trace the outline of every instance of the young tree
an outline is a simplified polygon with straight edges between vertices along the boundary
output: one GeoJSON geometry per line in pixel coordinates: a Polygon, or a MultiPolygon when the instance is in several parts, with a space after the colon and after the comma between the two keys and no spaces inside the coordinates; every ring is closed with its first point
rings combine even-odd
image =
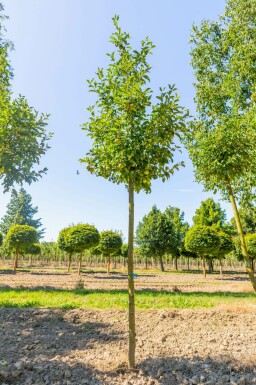
{"type": "Polygon", "coordinates": [[[175,248],[173,252],[175,260],[175,269],[178,270],[178,266],[177,262],[178,258],[181,254],[181,252],[184,248],[184,243],[185,235],[189,228],[189,227],[188,223],[184,221],[184,212],[177,208],[169,206],[167,208],[164,213],[169,219],[172,223],[175,234],[177,247],[175,248]]]}
{"type": "Polygon", "coordinates": [[[256,184],[256,103],[256,70],[256,57],[253,53],[256,49],[255,29],[256,11],[256,0],[228,0],[224,15],[220,17],[217,22],[203,21],[199,27],[193,25],[193,31],[191,39],[192,47],[192,65],[194,69],[196,80],[196,92],[197,116],[187,137],[187,145],[191,159],[195,167],[196,180],[204,185],[205,190],[219,191],[225,199],[229,199],[231,203],[241,244],[242,253],[246,262],[246,269],[249,275],[254,290],[256,290],[256,281],[251,266],[245,242],[239,214],[237,208],[237,202],[242,197],[247,200],[256,184]]]}
{"type": "Polygon", "coordinates": [[[144,216],[142,220],[138,225],[136,232],[136,244],[140,247],[141,253],[148,257],[155,257],[159,259],[161,271],[164,271],[163,256],[166,254],[173,254],[177,253],[178,243],[178,238],[174,228],[173,222],[173,218],[168,214],[163,213],[154,205],[148,215],[144,216]]]}
{"type": "Polygon", "coordinates": [[[33,256],[42,254],[41,253],[42,249],[40,244],[32,244],[22,249],[22,251],[25,255],[26,254],[30,255],[30,265],[32,265],[33,260],[33,256]]]}
{"type": "Polygon", "coordinates": [[[57,239],[58,248],[63,251],[65,251],[68,255],[68,272],[70,272],[72,257],[72,255],[75,251],[74,247],[68,242],[67,237],[67,236],[69,232],[72,227],[68,227],[63,229],[59,232],[58,241],[57,239]]]}
{"type": "Polygon", "coordinates": [[[44,155],[49,147],[48,142],[51,136],[45,129],[47,125],[48,115],[41,114],[28,104],[27,100],[22,96],[12,100],[11,81],[13,75],[9,60],[10,43],[5,40],[3,33],[4,28],[3,23],[4,18],[2,15],[3,7],[0,3],[0,176],[5,193],[16,183],[21,185],[25,182],[30,183],[37,180],[47,171],[46,167],[41,170],[37,170],[33,167],[38,164],[42,155],[44,155]]]}
{"type": "Polygon", "coordinates": [[[160,178],[165,182],[175,170],[179,168],[180,164],[172,164],[174,153],[177,147],[177,140],[185,128],[184,121],[187,113],[179,106],[179,98],[173,85],[161,89],[155,105],[152,104],[152,90],[148,87],[150,68],[147,60],[154,46],[148,38],[141,42],[141,47],[137,51],[130,46],[130,35],[122,31],[118,23],[118,19],[116,15],[113,19],[116,31],[109,37],[116,50],[109,54],[110,64],[105,72],[102,68],[98,68],[97,79],[89,80],[89,89],[98,96],[96,104],[88,108],[90,115],[89,120],[83,127],[93,141],[91,149],[85,158],[80,161],[87,163],[88,171],[118,184],[124,183],[129,193],[128,277],[129,297],[129,342],[128,365],[132,369],[135,364],[135,313],[133,267],[134,212],[134,193],[143,190],[149,194],[151,187],[151,180],[160,178]]]}
{"type": "Polygon", "coordinates": [[[79,224],[72,227],[67,232],[65,236],[68,247],[75,252],[80,253],[78,273],[80,275],[81,271],[82,261],[82,254],[84,250],[92,248],[98,245],[100,240],[100,236],[98,231],[93,225],[85,224],[79,224]]]}
{"type": "MultiPolygon", "coordinates": [[[[256,207],[251,203],[250,203],[246,205],[241,205],[239,208],[239,214],[243,231],[245,235],[247,234],[251,234],[256,233],[256,207]]],[[[232,230],[236,233],[236,225],[235,218],[232,218],[230,222],[231,222],[231,226],[232,230]]]]}
{"type": "Polygon", "coordinates": [[[222,270],[222,260],[226,254],[230,253],[234,248],[234,244],[233,244],[231,236],[223,231],[219,231],[218,233],[220,244],[218,249],[214,251],[213,255],[217,257],[219,259],[220,271],[220,272],[221,277],[223,273],[222,270]]]}
{"type": "Polygon", "coordinates": [[[100,235],[100,241],[99,246],[98,246],[102,253],[107,259],[107,272],[109,275],[110,269],[110,255],[114,253],[121,249],[122,245],[122,238],[120,234],[116,232],[112,231],[103,231],[100,235]]]}
{"type": "Polygon", "coordinates": [[[206,275],[205,256],[214,252],[219,249],[220,241],[217,231],[213,227],[197,225],[189,229],[186,234],[185,241],[185,247],[188,251],[196,253],[200,255],[203,260],[203,266],[204,278],[206,275]]]}
{"type": "Polygon", "coordinates": [[[37,219],[34,219],[34,215],[38,213],[38,207],[32,207],[32,198],[22,187],[18,193],[15,189],[12,192],[10,201],[8,204],[6,213],[2,219],[0,223],[0,230],[4,233],[2,234],[7,234],[11,226],[18,224],[23,225],[25,224],[33,227],[37,229],[40,238],[43,236],[45,229],[39,229],[42,227],[41,218],[37,219]]]}
{"type": "Polygon", "coordinates": [[[5,238],[5,242],[8,248],[12,250],[13,248],[15,251],[15,257],[13,266],[13,270],[16,271],[17,267],[20,250],[24,249],[32,245],[38,241],[38,234],[35,228],[32,227],[27,225],[17,225],[19,224],[12,226],[9,230],[5,238]]]}

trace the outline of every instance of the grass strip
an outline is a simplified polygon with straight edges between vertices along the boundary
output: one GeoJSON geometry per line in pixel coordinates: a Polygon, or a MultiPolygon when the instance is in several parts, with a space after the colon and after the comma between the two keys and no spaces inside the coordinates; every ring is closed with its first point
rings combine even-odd
{"type": "MultiPolygon", "coordinates": [[[[109,291],[101,290],[51,290],[19,289],[2,289],[0,292],[0,307],[17,307],[21,308],[32,307],[50,307],[66,309],[82,308],[99,309],[108,309],[112,308],[119,309],[127,309],[128,305],[128,296],[126,291],[120,290],[113,290],[109,291]]],[[[195,292],[191,293],[153,292],[144,290],[136,292],[136,307],[140,309],[189,309],[212,308],[223,304],[232,305],[232,304],[245,306],[256,305],[256,295],[253,293],[242,293],[220,292],[211,293],[195,292]]]]}

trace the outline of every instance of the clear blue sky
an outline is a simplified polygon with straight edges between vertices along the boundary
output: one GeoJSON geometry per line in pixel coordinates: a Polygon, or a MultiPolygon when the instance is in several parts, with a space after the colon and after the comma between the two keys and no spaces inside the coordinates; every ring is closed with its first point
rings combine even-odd
{"type": "MultiPolygon", "coordinates": [[[[46,229],[45,240],[55,240],[60,229],[72,223],[93,223],[101,231],[105,229],[121,229],[126,237],[127,230],[127,193],[124,186],[118,186],[88,173],[84,167],[79,164],[79,158],[84,156],[91,144],[80,126],[88,117],[86,108],[93,100],[88,91],[86,79],[93,77],[98,66],[107,66],[108,60],[106,53],[112,50],[109,40],[113,27],[111,19],[115,13],[120,15],[120,23],[123,29],[131,34],[134,48],[147,34],[156,46],[151,60],[152,68],[152,88],[157,91],[157,87],[175,83],[181,98],[181,103],[193,112],[193,74],[190,66],[189,47],[188,41],[192,23],[198,23],[205,18],[214,19],[224,11],[225,0],[161,0],[157,1],[149,0],[2,0],[6,13],[11,18],[6,24],[8,31],[7,35],[16,45],[11,57],[15,75],[13,83],[14,94],[20,93],[26,96],[31,104],[40,111],[51,114],[48,129],[55,133],[51,143],[51,148],[40,164],[48,167],[49,172],[38,182],[24,188],[32,195],[34,205],[38,206],[39,214],[46,229]],[[78,169],[81,175],[75,174],[78,169]]],[[[202,201],[213,194],[203,192],[203,187],[194,182],[193,169],[185,151],[182,156],[187,167],[176,173],[166,184],[155,180],[150,196],[142,193],[136,196],[135,207],[135,217],[136,223],[156,204],[161,210],[170,205],[181,208],[185,213],[186,220],[190,222],[195,211],[202,201]]],[[[4,214],[10,195],[6,194],[2,196],[0,216],[4,214]]],[[[222,202],[222,206],[226,209],[229,219],[231,215],[230,205],[222,202]]]]}

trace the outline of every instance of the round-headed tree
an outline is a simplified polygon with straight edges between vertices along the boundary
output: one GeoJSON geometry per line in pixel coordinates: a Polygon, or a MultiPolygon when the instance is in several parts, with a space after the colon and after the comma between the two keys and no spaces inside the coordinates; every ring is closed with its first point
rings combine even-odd
{"type": "Polygon", "coordinates": [[[67,244],[73,251],[73,252],[80,253],[78,273],[80,275],[81,271],[82,261],[82,254],[85,250],[90,249],[98,245],[100,240],[100,236],[98,230],[93,225],[85,224],[79,224],[69,229],[66,236],[66,240],[67,244]]]}
{"type": "Polygon", "coordinates": [[[90,91],[97,95],[97,100],[94,106],[88,108],[90,115],[87,123],[83,126],[92,140],[92,147],[85,157],[81,161],[86,163],[88,171],[98,176],[103,177],[112,182],[125,185],[129,193],[128,269],[129,317],[129,342],[128,365],[132,369],[135,365],[135,312],[133,266],[134,224],[134,193],[143,190],[148,193],[151,191],[151,181],[159,178],[165,181],[173,174],[174,170],[179,168],[180,163],[173,164],[174,153],[178,146],[177,140],[185,129],[185,120],[187,113],[180,105],[179,98],[173,85],[161,89],[153,105],[152,91],[149,86],[151,69],[148,58],[154,47],[151,41],[147,38],[141,42],[141,47],[135,50],[131,47],[129,33],[123,32],[118,23],[118,15],[113,18],[115,31],[109,39],[114,46],[114,51],[108,55],[110,62],[106,70],[99,68],[97,72],[96,78],[88,81],[90,91]]]}
{"type": "Polygon", "coordinates": [[[73,227],[66,227],[68,228],[64,228],[59,232],[58,241],[57,239],[58,248],[63,251],[65,251],[68,255],[68,272],[69,272],[71,267],[72,255],[74,252],[74,250],[67,240],[67,235],[70,230],[73,227]]]}
{"type": "Polygon", "coordinates": [[[121,249],[122,245],[122,238],[120,234],[116,232],[112,231],[102,231],[100,235],[100,240],[99,247],[102,252],[102,253],[107,259],[107,272],[109,275],[110,269],[110,259],[111,255],[121,249]]]}
{"type": "Polygon", "coordinates": [[[230,235],[222,231],[218,232],[218,234],[220,242],[218,250],[217,248],[213,253],[213,256],[216,256],[219,260],[220,270],[220,274],[222,277],[222,260],[226,254],[230,253],[234,248],[234,243],[233,245],[232,239],[230,235]]]}
{"type": "Polygon", "coordinates": [[[214,253],[214,251],[218,250],[220,244],[220,240],[217,232],[213,227],[197,225],[190,228],[186,234],[185,239],[185,248],[189,251],[197,253],[203,260],[203,267],[204,277],[206,277],[206,272],[205,259],[205,255],[214,253]]]}
{"type": "Polygon", "coordinates": [[[32,265],[33,260],[33,256],[42,254],[41,253],[42,249],[40,244],[32,244],[22,249],[22,252],[30,256],[30,265],[32,265]]]}
{"type": "Polygon", "coordinates": [[[9,249],[14,249],[15,251],[15,257],[13,265],[13,270],[15,271],[17,267],[20,250],[21,250],[34,244],[38,241],[38,234],[36,229],[30,226],[26,225],[13,225],[9,230],[6,236],[5,241],[5,242],[9,249]]]}

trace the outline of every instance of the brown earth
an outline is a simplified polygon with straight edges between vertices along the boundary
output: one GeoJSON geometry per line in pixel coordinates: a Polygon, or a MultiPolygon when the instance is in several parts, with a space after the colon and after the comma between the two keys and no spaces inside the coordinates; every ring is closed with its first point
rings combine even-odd
{"type": "MultiPolygon", "coordinates": [[[[256,308],[247,309],[231,307],[229,312],[225,309],[209,310],[179,310],[137,311],[137,345],[136,352],[137,368],[133,372],[126,370],[127,342],[127,315],[125,311],[111,310],[101,310],[95,311],[83,309],[70,310],[50,309],[0,309],[0,385],[151,385],[229,385],[256,384],[256,308]]],[[[56,270],[36,269],[32,271],[19,271],[15,274],[10,271],[0,271],[0,287],[41,287],[74,289],[81,279],[86,288],[125,289],[127,284],[126,274],[114,273],[108,276],[105,272],[85,273],[80,277],[75,273],[69,274],[56,270]]],[[[252,291],[247,278],[243,273],[226,274],[221,278],[215,274],[204,279],[201,274],[158,274],[150,273],[137,275],[136,282],[137,289],[196,291],[252,291]]]]}
{"type": "MultiPolygon", "coordinates": [[[[0,287],[32,287],[74,289],[80,279],[86,289],[127,289],[127,275],[124,273],[112,272],[109,276],[104,272],[85,272],[80,276],[76,273],[67,273],[62,270],[44,269],[34,269],[31,271],[25,269],[16,273],[9,270],[0,270],[0,287]]],[[[143,274],[138,271],[135,280],[135,285],[137,290],[164,290],[168,291],[176,289],[186,292],[196,291],[205,292],[227,291],[238,292],[247,292],[252,291],[251,285],[246,273],[236,272],[225,273],[221,278],[219,274],[209,274],[205,280],[203,275],[197,272],[191,273],[154,273],[150,272],[143,274]]]]}
{"type": "Polygon", "coordinates": [[[0,309],[0,384],[31,385],[118,385],[171,385],[200,384],[215,385],[256,384],[256,313],[236,313],[220,311],[193,311],[189,310],[169,311],[137,311],[137,370],[130,372],[125,368],[127,339],[127,316],[125,312],[113,310],[95,311],[78,309],[69,311],[49,309],[0,309]]]}

